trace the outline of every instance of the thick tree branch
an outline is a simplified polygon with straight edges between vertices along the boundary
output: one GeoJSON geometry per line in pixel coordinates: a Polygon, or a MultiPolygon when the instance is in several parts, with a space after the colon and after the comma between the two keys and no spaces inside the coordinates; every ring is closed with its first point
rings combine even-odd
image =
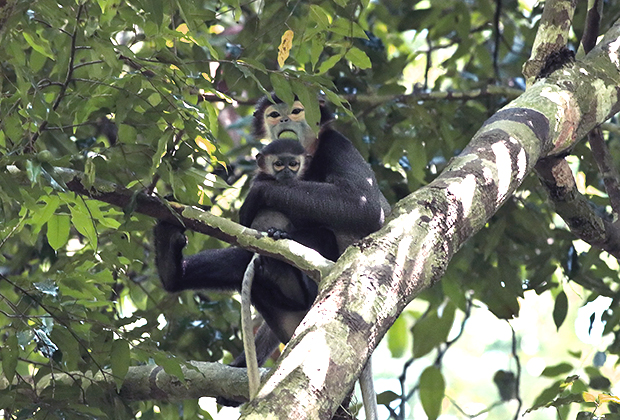
{"type": "Polygon", "coordinates": [[[617,222],[620,209],[620,191],[619,180],[620,176],[616,168],[612,157],[608,147],[604,140],[601,129],[597,127],[588,134],[588,140],[594,158],[597,163],[598,168],[603,180],[610,202],[613,212],[613,220],[617,222]]]}
{"type": "MultiPolygon", "coordinates": [[[[617,222],[620,211],[620,177],[614,163],[610,152],[604,139],[603,134],[601,129],[597,127],[588,134],[588,140],[595,160],[601,173],[614,215],[613,219],[617,222]]],[[[582,38],[581,47],[586,54],[594,48],[599,31],[603,8],[603,0],[589,0],[588,5],[588,10],[585,29],[582,38]]]]}
{"type": "Polygon", "coordinates": [[[586,17],[585,27],[580,46],[580,53],[586,54],[594,48],[599,34],[603,8],[603,0],[588,0],[588,11],[586,17]]]}
{"type": "Polygon", "coordinates": [[[552,157],[538,161],[536,171],[552,202],[555,210],[562,218],[568,226],[573,234],[591,245],[606,251],[615,257],[620,259],[620,234],[615,226],[607,219],[596,212],[590,203],[583,195],[579,193],[571,170],[567,162],[562,157],[552,157]]]}
{"type": "MultiPolygon", "coordinates": [[[[65,168],[54,168],[54,172],[50,174],[57,183],[78,194],[117,206],[131,212],[136,212],[198,232],[203,233],[234,245],[271,257],[283,260],[294,265],[314,279],[318,281],[330,271],[334,263],[326,259],[314,250],[291,240],[273,240],[264,233],[243,226],[230,220],[216,216],[198,208],[168,201],[158,197],[146,194],[141,191],[133,191],[107,181],[96,180],[93,186],[87,187],[83,181],[86,177],[83,173],[65,168]]],[[[30,182],[23,171],[14,167],[10,170],[18,182],[26,185],[30,182]]]]}
{"type": "MultiPolygon", "coordinates": [[[[616,257],[620,257],[620,234],[615,226],[602,215],[597,214],[587,199],[578,192],[572,172],[564,159],[549,158],[540,160],[536,166],[536,171],[556,211],[575,235],[590,244],[605,250],[616,257]]],[[[601,131],[598,127],[588,133],[588,138],[593,154],[604,180],[614,213],[614,220],[617,220],[618,210],[620,206],[620,194],[618,186],[618,175],[601,131]]],[[[594,47],[598,32],[602,3],[595,0],[590,2],[588,11],[586,29],[583,36],[581,46],[582,54],[590,52],[594,47]]],[[[545,7],[553,5],[548,3],[545,7]]],[[[541,27],[546,26],[541,23],[541,27]]]]}
{"type": "MultiPolygon", "coordinates": [[[[156,365],[130,366],[118,395],[125,401],[136,401],[155,400],[178,401],[203,397],[223,397],[238,400],[248,400],[248,382],[246,369],[232,367],[219,363],[201,362],[195,361],[181,366],[183,379],[165,372],[162,367],[156,365]]],[[[47,381],[54,384],[63,384],[69,386],[79,386],[85,389],[94,384],[107,390],[113,394],[117,393],[113,374],[109,371],[94,374],[77,372],[63,373],[56,372],[41,380],[39,389],[43,392],[48,392],[47,381]]],[[[263,380],[267,373],[267,369],[260,369],[260,373],[263,380]]],[[[8,384],[2,382],[5,378],[0,378],[0,387],[4,387],[8,384]]],[[[31,391],[33,400],[38,398],[36,391],[31,391]]]]}
{"type": "Polygon", "coordinates": [[[620,84],[620,22],[617,22],[604,39],[583,61],[572,64],[535,83],[521,96],[487,120],[463,152],[452,160],[442,174],[430,184],[400,201],[384,227],[344,253],[330,274],[322,281],[318,299],[302,323],[255,399],[244,407],[242,419],[275,418],[277,412],[286,412],[296,419],[328,419],[351,387],[375,346],[407,304],[423,290],[439,280],[454,254],[466,240],[482,228],[497,210],[515,191],[540,157],[559,153],[571,147],[593,128],[620,110],[618,88],[620,84]]]}
{"type": "Polygon", "coordinates": [[[552,0],[546,2],[540,22],[532,50],[532,54],[530,58],[523,66],[523,74],[526,79],[527,86],[530,86],[539,75],[546,64],[548,57],[554,53],[558,53],[566,47],[569,37],[569,33],[575,8],[577,3],[576,0],[552,0]]]}

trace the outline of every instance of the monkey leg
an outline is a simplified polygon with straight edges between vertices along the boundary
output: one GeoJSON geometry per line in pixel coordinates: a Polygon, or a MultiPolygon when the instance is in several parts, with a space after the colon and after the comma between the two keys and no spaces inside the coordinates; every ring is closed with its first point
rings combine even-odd
{"type": "Polygon", "coordinates": [[[190,289],[233,290],[240,290],[245,270],[254,253],[240,248],[233,247],[222,249],[208,249],[194,255],[184,257],[182,252],[187,243],[183,228],[164,222],[159,222],[154,228],[156,263],[160,278],[165,289],[170,292],[175,292],[190,289]]]}

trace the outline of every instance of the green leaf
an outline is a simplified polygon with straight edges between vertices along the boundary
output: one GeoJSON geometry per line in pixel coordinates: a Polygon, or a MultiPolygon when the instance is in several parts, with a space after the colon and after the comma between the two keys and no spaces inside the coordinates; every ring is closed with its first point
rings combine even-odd
{"type": "Polygon", "coordinates": [[[341,98],[334,92],[329,89],[324,88],[323,90],[329,102],[340,109],[344,110],[347,115],[353,119],[356,118],[352,111],[351,111],[349,102],[345,100],[344,102],[341,98]]]}
{"type": "Polygon", "coordinates": [[[54,195],[48,195],[50,196],[41,197],[41,201],[45,201],[45,205],[42,206],[38,205],[31,209],[32,210],[29,222],[28,223],[32,225],[34,229],[33,230],[38,233],[41,227],[47,223],[54,214],[56,210],[60,204],[60,200],[58,196],[54,195]]]}
{"type": "Polygon", "coordinates": [[[22,47],[23,44],[17,42],[17,40],[13,40],[7,44],[9,45],[5,45],[6,49],[6,53],[7,52],[11,54],[13,59],[13,63],[22,66],[26,65],[26,56],[22,47]]]}
{"type": "Polygon", "coordinates": [[[294,94],[292,90],[291,86],[287,79],[284,77],[283,73],[270,73],[270,79],[271,83],[276,95],[286,104],[293,104],[294,100],[294,94]]]}
{"type": "Polygon", "coordinates": [[[357,48],[353,47],[346,53],[345,58],[349,60],[354,65],[362,69],[367,69],[373,67],[370,58],[366,54],[366,53],[361,50],[357,48]]]}
{"type": "Polygon", "coordinates": [[[329,14],[321,7],[317,5],[310,5],[310,11],[308,15],[317,25],[321,30],[325,30],[329,27],[330,21],[329,14]]]}
{"type": "Polygon", "coordinates": [[[252,71],[251,71],[239,61],[239,64],[235,63],[237,69],[240,70],[245,77],[251,79],[255,82],[257,87],[263,92],[263,94],[267,95],[271,92],[268,92],[264,87],[260,81],[252,71]]]}
{"type": "Polygon", "coordinates": [[[318,74],[322,74],[328,71],[336,65],[342,58],[344,54],[340,53],[330,57],[328,59],[321,63],[319,67],[318,74]]]}
{"type": "Polygon", "coordinates": [[[335,19],[330,28],[331,31],[340,35],[357,38],[368,39],[367,35],[361,26],[355,22],[349,20],[342,17],[339,17],[335,19]]]}
{"type": "Polygon", "coordinates": [[[407,326],[407,322],[401,314],[387,332],[387,340],[388,348],[393,358],[399,358],[403,356],[408,347],[408,341],[409,332],[407,326]]]}
{"type": "Polygon", "coordinates": [[[294,92],[304,106],[305,110],[306,121],[315,132],[316,133],[318,132],[320,117],[320,111],[318,97],[316,90],[310,86],[306,86],[304,83],[294,80],[292,82],[294,92]]]}
{"type": "Polygon", "coordinates": [[[46,234],[49,245],[55,250],[62,248],[67,242],[69,238],[70,228],[70,217],[66,214],[56,214],[51,216],[51,217],[47,223],[47,232],[46,234]]]}
{"type": "Polygon", "coordinates": [[[7,381],[11,383],[14,377],[17,365],[18,357],[19,353],[18,348],[18,342],[16,334],[10,334],[6,339],[4,345],[0,350],[0,356],[2,356],[2,370],[7,381]]]}
{"type": "Polygon", "coordinates": [[[560,375],[565,375],[571,372],[574,368],[570,363],[565,362],[552,366],[546,367],[541,374],[543,376],[550,377],[554,377],[560,375]]]}
{"type": "Polygon", "coordinates": [[[518,316],[520,306],[514,292],[509,289],[509,287],[503,284],[497,279],[502,279],[502,275],[497,272],[500,270],[492,269],[487,272],[486,287],[484,290],[484,296],[483,301],[488,305],[488,309],[496,316],[501,319],[512,319],[518,316]]]}
{"type": "Polygon", "coordinates": [[[132,144],[136,142],[137,134],[137,130],[132,126],[125,124],[121,124],[118,131],[118,137],[119,141],[124,142],[122,143],[132,144]]]}
{"type": "Polygon", "coordinates": [[[564,388],[565,382],[562,380],[556,382],[541,392],[535,400],[532,406],[524,412],[527,413],[539,409],[543,407],[547,407],[552,405],[557,404],[556,406],[562,405],[563,403],[567,403],[579,401],[584,401],[580,394],[576,400],[572,394],[567,395],[568,400],[564,399],[555,400],[564,390],[565,386],[564,388]]]}
{"type": "MultiPolygon", "coordinates": [[[[67,370],[71,371],[77,369],[81,359],[80,346],[74,334],[79,332],[71,325],[71,331],[61,325],[55,325],[50,335],[51,340],[62,350],[63,358],[63,362],[67,370]]],[[[98,297],[87,290],[83,293],[84,298],[94,299],[98,297]]],[[[70,290],[66,285],[67,281],[62,283],[66,284],[59,284],[59,290],[61,294],[65,291],[70,290]]],[[[85,283],[83,279],[75,280],[75,288],[82,287],[85,283]]],[[[92,324],[85,322],[79,325],[88,329],[92,328],[92,324]]]]}
{"type": "Polygon", "coordinates": [[[400,396],[392,391],[385,391],[377,395],[377,403],[383,405],[388,405],[393,401],[397,400],[400,396]]]}
{"type": "Polygon", "coordinates": [[[313,37],[310,46],[310,60],[312,68],[314,71],[325,46],[325,42],[324,37],[319,34],[319,35],[313,37]]]}
{"type": "Polygon", "coordinates": [[[27,43],[36,51],[45,56],[53,60],[56,58],[51,49],[49,43],[46,39],[40,38],[38,35],[34,36],[27,32],[22,32],[22,34],[27,43]]]}
{"type": "Polygon", "coordinates": [[[427,354],[438,345],[446,340],[454,321],[455,307],[453,303],[448,302],[441,312],[441,317],[439,309],[433,310],[423,318],[417,321],[412,329],[413,337],[413,357],[419,358],[427,354]]]}
{"type": "Polygon", "coordinates": [[[493,252],[496,252],[498,245],[500,241],[505,240],[506,233],[505,232],[507,222],[505,218],[501,218],[493,223],[489,224],[489,226],[485,229],[486,233],[484,245],[484,257],[485,261],[493,252]]]}
{"type": "Polygon", "coordinates": [[[424,371],[420,377],[420,400],[424,410],[429,419],[430,420],[436,420],[441,412],[441,407],[445,391],[445,382],[442,374],[440,370],[433,366],[429,366],[424,371]]]}
{"type": "Polygon", "coordinates": [[[128,341],[118,339],[114,341],[112,345],[111,357],[111,367],[117,387],[117,390],[120,390],[129,367],[131,358],[130,355],[130,349],[128,341]]]}
{"type": "Polygon", "coordinates": [[[567,315],[568,309],[568,300],[565,292],[562,290],[556,297],[555,303],[553,311],[553,319],[557,329],[559,329],[565,320],[567,315]]]}
{"type": "Polygon", "coordinates": [[[150,0],[149,3],[150,8],[149,12],[153,15],[155,22],[158,26],[161,26],[163,21],[164,8],[163,4],[163,0],[150,0]]]}
{"type": "Polygon", "coordinates": [[[35,50],[33,50],[30,56],[30,58],[29,63],[33,72],[37,72],[41,70],[47,61],[47,57],[44,55],[35,50]]]}
{"type": "Polygon", "coordinates": [[[172,135],[172,132],[164,132],[162,136],[159,139],[157,143],[157,148],[156,152],[152,155],[152,163],[150,173],[153,174],[157,171],[155,170],[161,165],[162,158],[165,154],[167,150],[167,144],[172,135]]]}
{"type": "Polygon", "coordinates": [[[257,60],[249,58],[244,58],[243,60],[239,60],[240,66],[241,67],[247,67],[248,66],[255,70],[259,71],[266,74],[267,70],[263,63],[257,60]]]}
{"type": "Polygon", "coordinates": [[[166,373],[175,376],[184,382],[185,380],[184,374],[182,370],[181,365],[177,359],[173,357],[169,357],[164,353],[158,353],[152,356],[156,364],[162,367],[166,373]]]}
{"type": "MultiPolygon", "coordinates": [[[[215,144],[215,139],[220,139],[223,137],[219,133],[219,129],[218,112],[214,105],[210,104],[206,107],[209,124],[210,135],[208,137],[211,142],[215,144]]],[[[209,154],[214,157],[215,152],[214,150],[209,150],[209,154]]],[[[208,135],[209,133],[205,133],[208,135]]]]}
{"type": "Polygon", "coordinates": [[[77,206],[70,206],[71,216],[71,221],[74,227],[83,235],[89,240],[93,249],[97,249],[97,235],[95,227],[94,222],[89,214],[85,212],[80,210],[77,206]]]}

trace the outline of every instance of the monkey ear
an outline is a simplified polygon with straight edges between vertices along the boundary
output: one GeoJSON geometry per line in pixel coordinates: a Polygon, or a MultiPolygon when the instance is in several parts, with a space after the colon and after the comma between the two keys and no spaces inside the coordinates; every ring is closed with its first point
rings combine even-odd
{"type": "Polygon", "coordinates": [[[265,169],[265,158],[263,154],[259,153],[256,156],[257,165],[261,168],[265,169]]]}

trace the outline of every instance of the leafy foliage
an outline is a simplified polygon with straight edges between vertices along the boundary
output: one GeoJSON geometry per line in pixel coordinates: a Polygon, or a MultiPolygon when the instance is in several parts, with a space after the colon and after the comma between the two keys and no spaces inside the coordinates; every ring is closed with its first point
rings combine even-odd
{"type": "MultiPolygon", "coordinates": [[[[338,129],[348,136],[373,166],[386,196],[393,203],[433,179],[453,155],[463,149],[482,122],[514,97],[514,88],[522,88],[521,66],[528,57],[541,11],[510,0],[500,9],[501,26],[495,21],[495,5],[486,0],[433,2],[387,1],[250,2],[205,0],[165,2],[160,0],[36,1],[11,0],[0,5],[0,317],[2,372],[0,406],[7,418],[147,417],[168,418],[210,416],[194,400],[172,405],[158,401],[127,403],[88,381],[60,382],[54,375],[64,372],[74,376],[111,375],[118,388],[131,365],[155,363],[182,380],[181,366],[188,360],[219,360],[240,350],[238,301],[212,293],[169,295],[160,288],[153,265],[151,230],[154,221],[134,211],[134,206],[119,208],[76,194],[58,177],[55,168],[70,168],[83,172],[86,187],[103,178],[136,191],[174,196],[177,201],[209,207],[214,214],[234,218],[254,165],[248,157],[259,142],[247,136],[253,101],[272,89],[282,98],[300,97],[310,122],[320,121],[316,96],[321,91],[335,108],[338,129]],[[496,94],[471,94],[465,99],[435,99],[435,93],[481,89],[490,85],[500,88],[496,94]],[[287,58],[277,52],[287,31],[293,34],[287,58]]],[[[585,289],[584,302],[605,295],[615,300],[604,316],[606,333],[615,337],[606,353],[620,354],[620,313],[617,308],[617,264],[599,251],[579,245],[549,208],[535,178],[529,177],[520,190],[454,258],[441,284],[420,296],[428,304],[424,311],[407,311],[388,336],[391,353],[418,357],[447,350],[452,324],[477,301],[502,320],[517,317],[525,292],[554,295],[553,323],[560,329],[570,308],[564,289],[578,284],[585,289]]],[[[425,369],[419,381],[421,403],[429,417],[438,416],[446,383],[439,365],[425,369]]],[[[595,204],[604,209],[606,202],[600,177],[585,145],[573,150],[575,169],[595,204]]],[[[213,239],[190,234],[188,253],[225,245],[213,239]]],[[[620,5],[608,5],[603,31],[620,15],[620,5]]],[[[535,405],[558,401],[558,386],[543,393],[535,405]]],[[[609,133],[608,142],[616,158],[620,149],[618,134],[609,133]]],[[[576,34],[583,32],[583,9],[578,9],[574,21],[576,34]]],[[[407,397],[387,392],[382,395],[385,405],[407,397]]],[[[559,368],[544,375],[565,377],[572,370],[559,368]]],[[[586,374],[591,378],[604,376],[596,369],[586,374]]]]}

